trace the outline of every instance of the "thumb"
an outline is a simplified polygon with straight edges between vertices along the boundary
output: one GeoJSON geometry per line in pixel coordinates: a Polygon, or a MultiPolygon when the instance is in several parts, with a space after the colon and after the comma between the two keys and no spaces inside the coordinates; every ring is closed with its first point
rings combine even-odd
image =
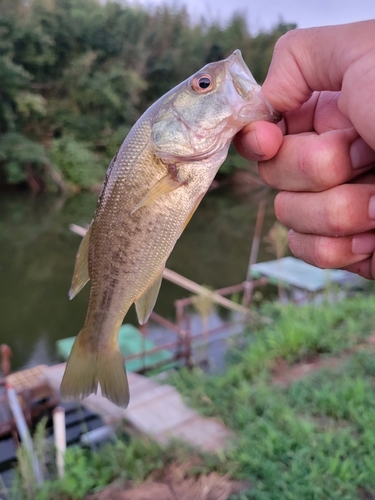
{"type": "Polygon", "coordinates": [[[299,108],[305,102],[309,99],[313,91],[329,90],[336,91],[341,90],[346,72],[363,55],[371,51],[374,58],[375,46],[374,38],[375,28],[375,20],[367,21],[343,25],[292,30],[280,38],[276,44],[268,74],[263,86],[263,94],[277,110],[283,112],[299,108]]]}

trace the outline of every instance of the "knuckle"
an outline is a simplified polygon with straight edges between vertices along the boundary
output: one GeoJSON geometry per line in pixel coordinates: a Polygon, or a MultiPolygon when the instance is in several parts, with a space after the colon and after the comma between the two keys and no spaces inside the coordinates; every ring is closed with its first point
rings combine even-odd
{"type": "Polygon", "coordinates": [[[320,140],[319,148],[314,140],[307,143],[305,148],[300,157],[300,169],[303,174],[309,181],[309,185],[313,186],[316,191],[322,191],[336,185],[341,172],[341,164],[337,159],[332,148],[324,141],[320,140]]]}
{"type": "Polygon", "coordinates": [[[286,50],[289,51],[293,48],[296,35],[298,38],[298,34],[301,31],[297,29],[293,29],[282,35],[276,42],[274,49],[275,52],[282,52],[286,50]]]}
{"type": "Polygon", "coordinates": [[[322,269],[332,268],[336,267],[337,262],[336,261],[337,254],[336,250],[336,240],[332,238],[294,233],[289,238],[290,249],[295,256],[309,263],[322,269]]]}
{"type": "Polygon", "coordinates": [[[351,226],[353,207],[350,186],[346,185],[335,187],[332,191],[325,211],[326,227],[329,235],[336,236],[342,236],[347,234],[351,231],[350,224],[351,226]]]}
{"type": "Polygon", "coordinates": [[[320,268],[325,269],[332,268],[336,267],[337,263],[337,255],[336,242],[334,239],[323,237],[316,237],[313,248],[313,260],[315,265],[320,268]]]}
{"type": "Polygon", "coordinates": [[[342,164],[337,157],[338,156],[331,153],[330,155],[326,155],[326,160],[325,167],[324,171],[321,171],[321,182],[323,190],[328,189],[335,186],[344,179],[342,179],[343,170],[342,164]]]}
{"type": "Polygon", "coordinates": [[[276,195],[274,202],[274,209],[276,218],[282,223],[286,224],[285,223],[287,219],[285,214],[286,210],[286,197],[287,193],[285,193],[282,191],[276,195]]]}

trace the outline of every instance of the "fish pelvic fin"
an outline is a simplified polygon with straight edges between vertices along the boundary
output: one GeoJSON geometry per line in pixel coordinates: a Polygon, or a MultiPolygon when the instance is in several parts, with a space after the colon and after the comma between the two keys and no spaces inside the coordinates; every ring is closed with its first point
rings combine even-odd
{"type": "Polygon", "coordinates": [[[132,215],[141,208],[150,204],[156,200],[161,196],[174,190],[187,182],[174,174],[169,173],[160,179],[147,193],[141,200],[134,208],[131,213],[132,215]]]}
{"type": "Polygon", "coordinates": [[[70,399],[78,399],[86,397],[93,393],[97,394],[98,384],[100,384],[102,395],[117,405],[126,408],[129,402],[129,390],[127,377],[124,362],[117,341],[107,348],[97,352],[91,351],[82,341],[82,331],[76,339],[69,357],[61,385],[60,391],[63,398],[70,399]]]}
{"type": "Polygon", "coordinates": [[[88,258],[90,241],[91,229],[91,224],[88,229],[86,234],[81,242],[77,253],[74,272],[71,287],[69,293],[69,298],[72,299],[76,296],[87,283],[90,279],[89,273],[88,258]]]}
{"type": "Polygon", "coordinates": [[[138,320],[141,325],[147,322],[154,307],[157,299],[161,284],[162,280],[162,271],[155,279],[139,299],[135,302],[135,306],[137,314],[138,320]]]}

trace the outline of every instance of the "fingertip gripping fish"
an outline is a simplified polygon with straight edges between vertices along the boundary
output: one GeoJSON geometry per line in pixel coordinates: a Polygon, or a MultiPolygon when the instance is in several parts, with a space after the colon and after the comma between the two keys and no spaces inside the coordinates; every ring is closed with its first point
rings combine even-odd
{"type": "Polygon", "coordinates": [[[134,302],[140,324],[147,322],[156,302],[166,261],[178,239],[194,213],[226,157],[231,140],[244,125],[256,120],[278,121],[279,115],[264,98],[260,88],[242,58],[240,51],[236,51],[225,60],[209,64],[156,101],[139,119],[130,131],[109,167],[100,193],[96,210],[89,228],[79,247],[70,293],[71,299],[91,280],[90,298],[85,323],[74,343],[61,385],[61,396],[72,398],[84,397],[97,392],[99,383],[103,395],[119,406],[127,407],[129,400],[129,391],[125,367],[118,343],[118,331],[129,308],[134,302]]]}

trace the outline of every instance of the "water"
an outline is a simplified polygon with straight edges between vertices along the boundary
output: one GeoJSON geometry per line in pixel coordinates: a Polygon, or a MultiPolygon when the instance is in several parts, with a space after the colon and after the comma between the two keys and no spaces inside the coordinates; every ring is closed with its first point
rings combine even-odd
{"type": "MultiPolygon", "coordinates": [[[[33,196],[23,192],[2,192],[0,197],[0,343],[7,343],[13,351],[12,371],[42,363],[50,364],[59,361],[54,350],[56,340],[77,334],[82,326],[86,313],[89,285],[72,301],[67,300],[76,253],[81,238],[69,231],[69,223],[84,225],[90,222],[96,204],[97,194],[81,193],[67,198],[49,194],[33,196]]],[[[206,196],[175,248],[167,263],[168,267],[197,282],[215,289],[242,282],[245,278],[256,215],[258,200],[254,195],[236,195],[226,189],[217,189],[206,196]]],[[[174,300],[191,294],[164,280],[155,310],[160,314],[174,320],[174,300]]],[[[263,234],[267,231],[274,221],[272,202],[270,197],[263,234]]],[[[258,260],[268,260],[273,257],[262,244],[258,260]]],[[[126,321],[137,324],[133,308],[126,317],[126,321]]]]}

